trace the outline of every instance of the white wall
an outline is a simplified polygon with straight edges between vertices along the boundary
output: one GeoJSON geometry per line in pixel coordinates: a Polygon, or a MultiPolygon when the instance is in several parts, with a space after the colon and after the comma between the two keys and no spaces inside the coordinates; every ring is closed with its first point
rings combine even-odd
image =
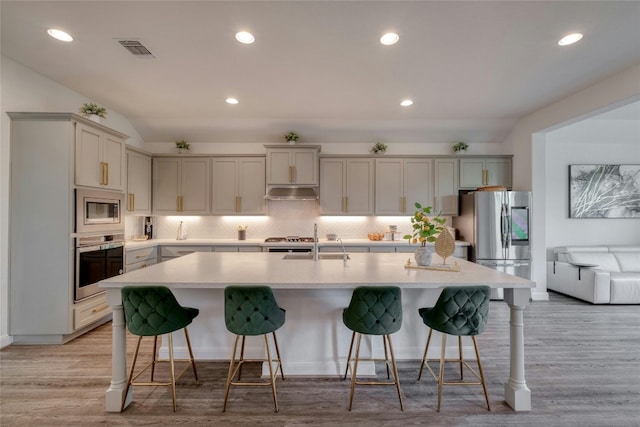
{"type": "MultiPolygon", "coordinates": [[[[546,226],[545,235],[548,260],[552,260],[552,247],[565,245],[626,244],[640,245],[640,218],[632,219],[574,219],[568,217],[569,201],[568,168],[570,164],[640,164],[640,121],[635,121],[636,126],[631,128],[631,137],[635,136],[635,143],[611,143],[617,139],[605,140],[600,144],[586,143],[581,136],[582,130],[576,129],[575,133],[560,131],[547,134],[546,143],[546,188],[556,190],[546,192],[546,226]]],[[[620,128],[624,128],[625,123],[621,123],[620,128]]]]}
{"type": "MultiPolygon", "coordinates": [[[[90,101],[99,102],[85,97],[23,66],[8,58],[1,56],[0,61],[0,347],[9,343],[8,330],[8,274],[9,252],[8,243],[9,221],[8,217],[9,205],[10,120],[6,112],[77,112],[82,104],[90,101]]],[[[130,136],[129,144],[142,147],[143,141],[137,132],[125,117],[105,106],[108,111],[107,117],[103,124],[130,136]]]]}
{"type": "MultiPolygon", "coordinates": [[[[546,174],[547,170],[545,149],[549,149],[545,140],[548,133],[574,123],[588,119],[598,114],[640,99],[640,63],[630,68],[597,83],[581,91],[556,102],[520,119],[505,141],[506,149],[514,154],[513,171],[513,190],[532,191],[533,199],[532,230],[546,230],[546,211],[555,207],[546,205],[546,194],[561,188],[561,184],[553,182],[551,187],[547,188],[546,174]]],[[[534,299],[546,299],[546,251],[548,246],[544,232],[533,235],[532,244],[532,255],[534,262],[532,270],[532,279],[538,284],[533,295],[534,299]]],[[[579,232],[588,234],[589,230],[586,226],[579,232]]]]}

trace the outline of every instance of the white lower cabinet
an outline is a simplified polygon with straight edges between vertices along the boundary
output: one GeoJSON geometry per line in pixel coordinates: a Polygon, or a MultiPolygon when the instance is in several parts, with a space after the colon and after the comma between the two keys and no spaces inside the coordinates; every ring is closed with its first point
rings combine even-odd
{"type": "Polygon", "coordinates": [[[85,301],[80,302],[73,305],[73,329],[78,330],[102,319],[107,314],[111,313],[111,308],[106,301],[106,296],[103,292],[103,294],[96,296],[85,301]]]}
{"type": "MultiPolygon", "coordinates": [[[[370,251],[368,246],[345,246],[345,253],[367,253],[370,251]]],[[[338,253],[343,253],[342,247],[338,246],[326,246],[319,248],[319,252],[338,253]]]]}
{"type": "Polygon", "coordinates": [[[163,262],[175,258],[190,254],[196,252],[212,252],[212,246],[197,246],[178,245],[174,246],[160,246],[160,261],[163,262]]]}
{"type": "Polygon", "coordinates": [[[129,250],[128,248],[125,252],[125,272],[130,272],[156,264],[158,259],[157,254],[157,247],[150,247],[148,248],[144,248],[129,250]]]}

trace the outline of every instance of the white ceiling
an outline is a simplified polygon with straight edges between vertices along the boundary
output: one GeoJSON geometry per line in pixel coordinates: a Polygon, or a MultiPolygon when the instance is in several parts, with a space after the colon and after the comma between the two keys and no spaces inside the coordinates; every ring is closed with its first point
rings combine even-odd
{"type": "Polygon", "coordinates": [[[511,2],[401,1],[229,1],[2,1],[0,5],[2,54],[126,116],[146,142],[170,142],[181,138],[193,142],[284,142],[283,134],[294,129],[306,143],[375,141],[422,142],[501,142],[518,118],[640,62],[640,1],[515,1],[511,2]],[[135,58],[116,42],[120,39],[138,39],[155,55],[154,59],[135,58]],[[75,41],[66,45],[49,37],[45,31],[53,26],[71,32],[75,41]],[[556,40],[572,31],[586,34],[580,43],[560,48],[556,40]],[[400,34],[400,42],[394,46],[382,46],[377,40],[389,29],[400,34]],[[239,30],[250,30],[257,38],[253,45],[240,45],[233,36],[239,30]],[[414,105],[405,109],[398,105],[403,98],[414,99],[414,105]],[[241,101],[233,107],[223,101],[232,95],[241,101]]]}

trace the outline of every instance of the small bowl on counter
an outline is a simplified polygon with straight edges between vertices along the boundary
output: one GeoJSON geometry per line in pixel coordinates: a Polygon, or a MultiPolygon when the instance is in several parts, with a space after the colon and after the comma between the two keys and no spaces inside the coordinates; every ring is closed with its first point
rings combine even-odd
{"type": "Polygon", "coordinates": [[[374,241],[379,241],[384,240],[385,234],[386,233],[368,233],[368,236],[369,240],[374,241]]]}

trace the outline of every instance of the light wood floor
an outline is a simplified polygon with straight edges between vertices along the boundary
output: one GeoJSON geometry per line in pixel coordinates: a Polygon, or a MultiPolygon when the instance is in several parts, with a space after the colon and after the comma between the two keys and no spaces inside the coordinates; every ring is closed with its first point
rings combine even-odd
{"type": "MultiPolygon", "coordinates": [[[[527,383],[532,392],[532,412],[515,413],[503,403],[503,383],[508,377],[508,307],[502,302],[491,302],[489,328],[478,339],[487,377],[492,411],[485,410],[481,387],[445,387],[441,412],[436,413],[437,386],[428,375],[416,382],[419,361],[403,361],[400,365],[400,376],[406,411],[400,411],[393,387],[361,387],[356,389],[353,412],[348,411],[349,382],[336,379],[308,379],[290,378],[278,383],[280,413],[274,414],[269,388],[233,388],[227,412],[221,413],[227,364],[220,362],[199,362],[198,368],[201,379],[197,384],[188,371],[177,386],[178,412],[172,413],[169,388],[135,388],[135,402],[122,414],[104,413],[104,393],[110,382],[110,352],[111,326],[107,324],[63,346],[11,346],[0,351],[0,426],[171,425],[249,425],[286,426],[309,425],[373,425],[566,426],[640,426],[640,306],[596,306],[552,293],[550,302],[533,302],[525,312],[525,343],[527,383]]],[[[128,348],[133,349],[133,341],[129,341],[128,348]]]]}

